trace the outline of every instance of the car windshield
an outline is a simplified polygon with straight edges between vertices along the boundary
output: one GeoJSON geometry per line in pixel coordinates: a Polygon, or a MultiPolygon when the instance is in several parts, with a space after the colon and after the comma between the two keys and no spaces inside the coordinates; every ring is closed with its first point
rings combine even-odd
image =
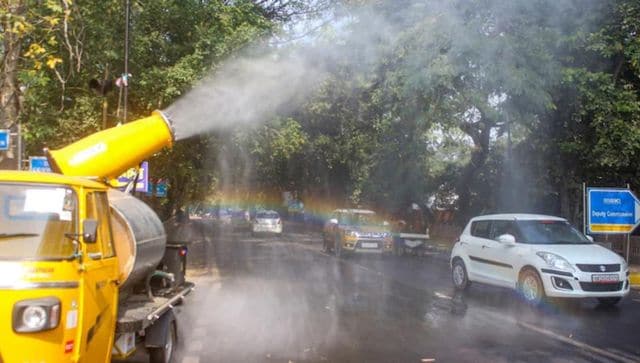
{"type": "Polygon", "coordinates": [[[519,228],[520,234],[518,242],[530,244],[589,244],[591,243],[585,236],[566,221],[550,220],[532,220],[528,221],[520,221],[517,223],[519,228]]]}
{"type": "Polygon", "coordinates": [[[379,226],[383,224],[378,219],[375,214],[371,213],[372,214],[358,213],[353,213],[345,215],[344,222],[346,224],[356,226],[379,226]]]}
{"type": "Polygon", "coordinates": [[[265,219],[278,219],[279,217],[278,213],[274,212],[259,212],[258,214],[257,212],[256,218],[265,219]]]}
{"type": "Polygon", "coordinates": [[[71,233],[76,233],[76,213],[77,201],[75,193],[69,188],[53,186],[6,184],[0,184],[0,247],[0,260],[52,260],[69,258],[73,253],[73,244],[65,235],[71,233]]]}

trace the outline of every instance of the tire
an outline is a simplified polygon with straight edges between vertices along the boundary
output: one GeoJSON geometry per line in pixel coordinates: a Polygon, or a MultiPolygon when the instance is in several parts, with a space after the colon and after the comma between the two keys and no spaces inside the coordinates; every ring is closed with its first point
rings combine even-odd
{"type": "Polygon", "coordinates": [[[537,272],[531,269],[525,269],[520,274],[518,285],[518,290],[520,295],[526,303],[532,306],[539,306],[546,298],[543,284],[537,272]]]}
{"type": "Polygon", "coordinates": [[[165,342],[163,347],[153,348],[149,348],[150,363],[170,363],[172,360],[178,342],[177,338],[177,334],[175,321],[171,321],[166,337],[165,342]]]}
{"type": "Polygon", "coordinates": [[[622,298],[620,297],[605,297],[601,298],[597,298],[598,301],[600,306],[609,307],[610,307],[614,306],[620,302],[622,298]]]}
{"type": "Polygon", "coordinates": [[[452,279],[454,286],[457,290],[463,291],[467,289],[471,284],[468,278],[466,267],[463,261],[459,258],[454,260],[452,267],[452,279]]]}

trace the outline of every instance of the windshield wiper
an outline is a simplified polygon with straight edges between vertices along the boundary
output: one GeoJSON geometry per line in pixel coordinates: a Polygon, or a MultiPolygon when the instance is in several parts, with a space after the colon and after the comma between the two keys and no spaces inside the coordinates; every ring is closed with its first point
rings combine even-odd
{"type": "Polygon", "coordinates": [[[14,238],[19,237],[32,237],[39,236],[39,234],[35,233],[0,233],[0,239],[14,238]]]}

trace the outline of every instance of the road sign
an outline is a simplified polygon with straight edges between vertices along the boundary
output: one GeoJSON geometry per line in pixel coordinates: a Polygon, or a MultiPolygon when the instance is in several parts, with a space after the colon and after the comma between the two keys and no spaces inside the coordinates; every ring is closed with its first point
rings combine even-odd
{"type": "Polygon", "coordinates": [[[626,234],[631,233],[640,222],[640,201],[629,189],[599,188],[587,188],[588,206],[587,210],[588,214],[588,232],[594,234],[626,234]]]}
{"type": "Polygon", "coordinates": [[[0,150],[5,151],[9,149],[10,139],[10,131],[6,129],[0,129],[0,150]]]}
{"type": "MultiPolygon", "coordinates": [[[[144,161],[139,169],[135,191],[145,193],[149,191],[149,166],[147,161],[144,161]]],[[[136,168],[131,168],[120,176],[117,180],[117,184],[113,186],[123,189],[136,177],[136,168]]]]}
{"type": "Polygon", "coordinates": [[[146,194],[150,196],[161,197],[166,197],[167,195],[167,186],[166,182],[162,181],[161,181],[157,183],[150,182],[149,185],[149,190],[146,194]]]}
{"type": "Polygon", "coordinates": [[[33,156],[29,157],[29,169],[30,171],[41,172],[52,172],[52,169],[51,169],[47,158],[42,156],[33,156]]]}

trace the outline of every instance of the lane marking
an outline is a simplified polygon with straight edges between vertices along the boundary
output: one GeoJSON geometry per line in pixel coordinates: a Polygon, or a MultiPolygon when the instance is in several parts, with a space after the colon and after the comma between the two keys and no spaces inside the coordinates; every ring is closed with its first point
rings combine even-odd
{"type": "MultiPolygon", "coordinates": [[[[638,359],[630,359],[624,356],[605,350],[598,348],[571,338],[569,338],[551,331],[525,322],[516,322],[516,324],[520,326],[548,337],[574,346],[575,347],[589,351],[614,360],[625,363],[631,363],[638,362],[638,359]]],[[[513,320],[502,317],[501,318],[507,320],[513,320]]]]}
{"type": "Polygon", "coordinates": [[[612,348],[608,348],[607,350],[613,353],[618,354],[622,356],[626,357],[632,360],[633,361],[638,361],[638,358],[632,354],[627,353],[623,351],[621,351],[617,349],[612,348]]]}

